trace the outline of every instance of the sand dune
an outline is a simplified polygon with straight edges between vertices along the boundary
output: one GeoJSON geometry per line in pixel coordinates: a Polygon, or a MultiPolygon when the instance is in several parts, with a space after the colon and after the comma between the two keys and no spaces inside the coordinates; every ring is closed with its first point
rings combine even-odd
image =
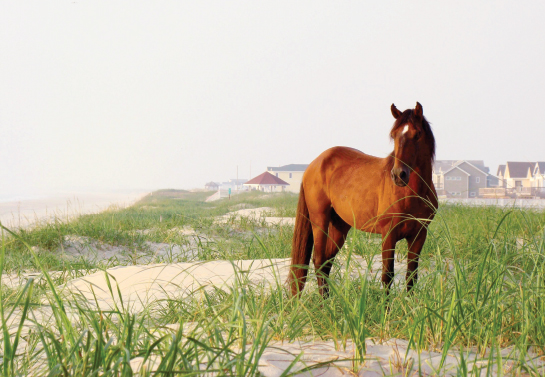
{"type": "MultiPolygon", "coordinates": [[[[288,277],[290,259],[257,259],[253,260],[237,260],[197,261],[185,263],[118,266],[102,271],[89,271],[88,275],[72,279],[56,289],[70,302],[77,300],[81,306],[104,311],[121,308],[130,313],[139,313],[153,307],[162,305],[169,299],[202,299],[203,293],[218,290],[228,291],[242,287],[261,290],[265,295],[269,290],[281,287],[288,277]]],[[[479,353],[472,349],[464,350],[453,349],[443,354],[440,350],[415,350],[406,339],[373,339],[369,338],[365,340],[366,358],[364,364],[353,360],[357,353],[357,346],[350,340],[345,345],[331,340],[314,340],[274,341],[268,344],[259,360],[259,372],[265,376],[280,376],[290,367],[301,376],[355,376],[417,375],[428,376],[441,375],[456,376],[463,362],[467,368],[481,374],[499,375],[503,372],[509,372],[520,362],[543,369],[545,365],[545,360],[532,353],[521,355],[512,347],[499,350],[503,361],[503,371],[498,370],[498,365],[489,365],[488,356],[491,350],[479,353]]],[[[365,278],[379,282],[381,270],[380,254],[369,260],[353,254],[349,263],[342,257],[338,258],[339,265],[334,270],[334,274],[349,275],[353,279],[365,278]]],[[[246,217],[272,223],[293,223],[293,218],[268,217],[275,212],[270,208],[240,209],[215,219],[218,224],[228,224],[231,220],[246,217]]],[[[112,204],[130,204],[125,197],[104,196],[79,207],[75,214],[98,211],[112,204]]],[[[2,276],[2,284],[16,288],[31,278],[38,281],[44,278],[38,273],[2,276]]],[[[144,362],[148,370],[156,370],[160,362],[160,357],[155,355],[144,361],[144,357],[136,357],[129,362],[133,370],[137,374],[144,362]]],[[[93,248],[95,241],[77,236],[66,236],[67,247],[80,248],[84,245],[93,248]]],[[[51,307],[45,305],[32,311],[41,324],[52,323],[51,307]]],[[[395,262],[396,285],[402,288],[406,262],[395,262]]],[[[77,308],[67,305],[67,317],[74,322],[78,321],[77,308]]],[[[21,312],[16,311],[8,326],[14,331],[20,319],[21,312]]],[[[177,228],[172,230],[191,236],[198,234],[191,228],[177,228]]],[[[50,208],[55,202],[41,202],[42,207],[26,203],[29,208],[50,208]]],[[[312,271],[306,290],[316,289],[316,283],[312,271]]],[[[163,327],[175,331],[180,324],[171,324],[163,327]]],[[[22,341],[19,345],[20,352],[25,352],[26,342],[22,341]]],[[[24,327],[24,334],[31,330],[33,325],[24,327]]],[[[111,253],[119,253],[117,249],[103,249],[111,253]]],[[[427,270],[422,267],[421,276],[426,275],[427,270]]],[[[153,230],[139,230],[145,235],[153,230]]],[[[66,202],[56,202],[61,206],[66,206],[66,202]]],[[[191,331],[184,328],[185,337],[191,331]]],[[[51,272],[53,276],[62,272],[51,272]]],[[[174,245],[163,244],[168,248],[174,245]]],[[[40,361],[45,365],[45,359],[40,361]]]]}
{"type": "MultiPolygon", "coordinates": [[[[202,289],[207,290],[219,289],[228,291],[239,286],[256,288],[261,287],[266,292],[283,284],[287,276],[289,265],[289,259],[217,261],[139,266],[120,266],[75,279],[58,288],[59,292],[73,299],[79,299],[81,304],[106,311],[118,307],[136,313],[169,298],[198,298],[202,296],[202,289]],[[113,286],[112,291],[108,286],[108,279],[113,286]],[[116,292],[122,292],[121,298],[116,292]]],[[[502,375],[497,364],[489,365],[488,355],[491,350],[486,350],[485,355],[472,349],[462,351],[453,349],[444,354],[439,350],[433,351],[415,350],[406,339],[366,339],[366,361],[362,364],[353,360],[357,353],[357,346],[350,340],[344,346],[339,342],[318,340],[312,341],[274,341],[266,346],[264,353],[260,358],[258,370],[265,377],[279,377],[291,364],[292,372],[300,371],[301,376],[321,375],[326,376],[384,376],[388,375],[429,376],[441,375],[456,376],[463,361],[468,368],[481,374],[502,375]]],[[[545,363],[539,356],[532,353],[521,355],[511,346],[501,350],[504,372],[510,370],[520,362],[543,368],[545,363]]],[[[354,277],[365,276],[367,269],[372,273],[366,277],[375,279],[381,262],[377,259],[369,266],[362,257],[355,257],[351,268],[347,272],[346,265],[340,268],[354,277]]],[[[49,305],[33,309],[33,314],[42,324],[52,322],[52,315],[49,305]]],[[[160,356],[154,355],[145,362],[147,370],[156,370],[160,362],[160,356]]],[[[129,362],[134,372],[138,373],[144,362],[144,357],[136,357],[129,362]]],[[[72,321],[78,321],[77,311],[68,305],[68,318],[72,321]]],[[[20,317],[20,313],[16,312],[9,324],[14,332],[20,317]]],[[[175,332],[180,324],[172,324],[163,327],[175,332]]],[[[19,346],[20,352],[25,352],[26,342],[22,341],[19,346]]],[[[399,266],[396,272],[400,278],[405,266],[399,266]]],[[[32,325],[24,328],[24,335],[31,329],[32,325]]],[[[184,327],[185,336],[192,331],[184,327]]],[[[316,289],[312,280],[311,289],[316,289]]]]}

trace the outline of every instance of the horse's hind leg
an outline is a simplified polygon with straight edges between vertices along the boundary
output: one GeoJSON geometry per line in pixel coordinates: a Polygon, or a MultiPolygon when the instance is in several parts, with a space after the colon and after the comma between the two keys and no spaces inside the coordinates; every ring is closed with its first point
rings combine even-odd
{"type": "Polygon", "coordinates": [[[312,226],[312,230],[314,242],[314,248],[312,256],[313,261],[315,266],[321,266],[325,258],[329,224],[330,222],[330,212],[331,208],[330,207],[319,212],[309,212],[309,216],[312,226]]]}
{"type": "Polygon", "coordinates": [[[325,253],[319,254],[315,252],[314,257],[314,262],[317,275],[318,285],[321,293],[324,298],[327,298],[329,294],[329,289],[327,279],[330,273],[335,256],[342,247],[346,239],[347,233],[351,227],[343,220],[342,220],[332,208],[330,219],[326,244],[325,249],[325,253]]]}

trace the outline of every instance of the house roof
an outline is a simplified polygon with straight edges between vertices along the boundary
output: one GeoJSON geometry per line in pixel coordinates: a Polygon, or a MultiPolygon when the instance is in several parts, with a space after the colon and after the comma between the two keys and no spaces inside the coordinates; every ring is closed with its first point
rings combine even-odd
{"type": "Polygon", "coordinates": [[[530,162],[516,162],[508,161],[507,164],[507,170],[508,168],[510,178],[526,178],[528,175],[528,169],[534,170],[532,169],[535,165],[535,161],[534,163],[530,162]]]}
{"type": "Polygon", "coordinates": [[[259,185],[282,185],[286,186],[290,184],[277,177],[268,172],[264,172],[258,176],[253,178],[245,183],[244,185],[248,185],[252,184],[259,185]]]}
{"type": "Polygon", "coordinates": [[[456,162],[455,160],[435,160],[433,166],[433,170],[435,173],[444,172],[448,171],[448,170],[452,169],[452,168],[456,162]]]}
{"type": "Polygon", "coordinates": [[[206,182],[205,186],[217,186],[219,185],[215,182],[211,181],[207,183],[206,182]]]}
{"type": "Polygon", "coordinates": [[[541,174],[545,174],[545,162],[537,162],[536,165],[537,165],[539,169],[539,173],[541,174]]]}
{"type": "Polygon", "coordinates": [[[463,160],[459,163],[466,162],[477,168],[482,171],[488,174],[490,170],[489,168],[485,166],[484,161],[485,160],[463,160]]]}
{"type": "MultiPolygon", "coordinates": [[[[482,172],[487,175],[489,174],[489,168],[484,166],[484,160],[438,160],[434,162],[433,170],[437,175],[440,171],[444,174],[450,171],[454,168],[464,163],[466,163],[482,172]]],[[[467,174],[470,175],[470,174],[463,170],[464,169],[458,168],[463,171],[467,174]]]]}
{"type": "MultiPolygon", "coordinates": [[[[484,166],[484,163],[481,165],[478,164],[476,165],[471,161],[465,160],[461,161],[455,166],[459,166],[458,167],[464,163],[466,163],[474,168],[478,170],[484,174],[488,176],[489,174],[488,175],[489,168],[484,166]]],[[[478,161],[473,161],[473,162],[478,163],[480,162],[478,161]]]]}
{"type": "Polygon", "coordinates": [[[495,175],[500,175],[504,176],[505,175],[506,165],[503,164],[498,166],[497,174],[495,175]]]}
{"type": "Polygon", "coordinates": [[[278,167],[267,167],[268,172],[269,171],[282,172],[293,172],[295,171],[304,172],[308,166],[308,164],[288,164],[290,165],[286,165],[278,167]]]}
{"type": "Polygon", "coordinates": [[[443,173],[446,174],[455,169],[457,169],[461,171],[467,175],[470,176],[471,174],[465,171],[459,167],[457,166],[455,166],[450,169],[447,171],[443,173]]]}

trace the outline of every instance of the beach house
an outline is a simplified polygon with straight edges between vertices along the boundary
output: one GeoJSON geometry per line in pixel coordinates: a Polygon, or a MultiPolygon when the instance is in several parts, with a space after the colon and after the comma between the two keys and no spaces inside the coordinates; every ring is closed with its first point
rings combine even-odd
{"type": "Polygon", "coordinates": [[[435,160],[432,170],[432,179],[439,197],[466,198],[478,197],[480,188],[485,188],[491,186],[494,181],[494,177],[489,174],[489,168],[485,166],[483,160],[435,160]]]}
{"type": "Polygon", "coordinates": [[[277,167],[267,167],[267,172],[281,179],[289,184],[285,190],[290,192],[299,193],[303,175],[305,171],[309,164],[290,164],[286,165],[277,167]]]}
{"type": "Polygon", "coordinates": [[[271,192],[280,192],[285,191],[289,184],[276,176],[266,171],[244,183],[244,186],[251,190],[255,190],[271,192]]]}

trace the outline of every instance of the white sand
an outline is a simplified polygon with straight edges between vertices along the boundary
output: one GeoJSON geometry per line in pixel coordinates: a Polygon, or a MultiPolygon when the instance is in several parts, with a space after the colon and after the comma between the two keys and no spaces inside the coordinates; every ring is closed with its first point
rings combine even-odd
{"type": "Polygon", "coordinates": [[[289,265],[289,259],[273,259],[267,260],[218,261],[152,265],[115,267],[107,270],[107,276],[103,270],[82,278],[72,280],[64,286],[66,293],[79,293],[90,305],[94,305],[96,297],[99,307],[103,310],[108,310],[122,303],[132,312],[141,312],[151,304],[160,300],[168,298],[179,298],[192,296],[202,288],[209,290],[216,288],[226,290],[234,286],[237,280],[256,284],[263,283],[267,285],[276,284],[277,281],[282,282],[286,279],[289,265]],[[108,278],[113,286],[114,295],[110,293],[108,286],[108,278]],[[121,301],[117,291],[118,287],[122,294],[121,301]]]}
{"type": "MultiPolygon", "coordinates": [[[[63,286],[66,294],[79,293],[82,299],[91,305],[95,305],[95,297],[101,310],[109,310],[122,303],[132,312],[140,312],[159,300],[174,298],[194,297],[195,293],[204,289],[208,291],[215,289],[228,290],[237,285],[261,286],[267,289],[283,285],[289,274],[290,258],[283,259],[271,259],[195,262],[170,264],[157,264],[115,267],[72,280],[63,286]],[[108,287],[108,279],[113,288],[113,296],[108,287]],[[118,289],[122,294],[121,299],[118,294],[118,289]]],[[[375,258],[369,266],[363,257],[353,256],[347,272],[354,278],[366,275],[369,280],[378,280],[381,272],[381,262],[380,257],[375,258]]],[[[406,264],[397,262],[395,270],[397,282],[404,279],[406,264]]],[[[339,260],[340,268],[334,269],[333,273],[345,273],[347,269],[345,261],[339,260]]],[[[309,276],[309,285],[315,285],[315,279],[309,276]]]]}
{"type": "MultiPolygon", "coordinates": [[[[289,375],[310,377],[314,376],[337,377],[359,376],[364,377],[401,376],[457,376],[461,365],[462,355],[470,374],[474,369],[477,375],[488,376],[499,376],[499,365],[491,365],[487,372],[489,351],[483,356],[472,350],[459,351],[453,350],[445,355],[441,368],[441,363],[443,356],[442,352],[415,351],[414,347],[409,347],[409,341],[394,338],[384,341],[369,339],[365,341],[366,353],[363,363],[356,361],[356,347],[352,341],[347,341],[345,347],[339,342],[330,341],[296,342],[283,342],[275,341],[268,344],[259,360],[258,370],[264,377],[279,377],[291,366],[289,375]],[[300,360],[291,365],[298,355],[300,360]]],[[[500,351],[502,358],[502,374],[509,376],[514,375],[514,367],[520,359],[520,354],[512,348],[507,348],[500,351]]],[[[543,374],[545,370],[545,362],[533,354],[524,357],[526,364],[538,367],[543,374]]],[[[155,356],[148,359],[145,365],[147,371],[156,371],[160,363],[160,358],[155,356]]],[[[134,372],[139,371],[143,364],[144,357],[138,357],[131,360],[130,364],[134,372]]],[[[176,327],[172,326],[172,331],[176,331],[176,327]]],[[[202,364],[203,369],[207,366],[202,364]]]]}
{"type": "MultiPolygon", "coordinates": [[[[401,339],[392,339],[385,341],[376,341],[372,339],[367,339],[365,361],[362,365],[354,360],[356,353],[356,347],[351,341],[347,342],[346,347],[332,341],[298,342],[274,342],[269,344],[260,360],[259,372],[268,377],[279,377],[283,372],[298,355],[302,354],[302,358],[293,366],[292,372],[299,371],[306,367],[316,366],[310,371],[296,376],[352,376],[356,375],[361,376],[456,376],[461,364],[461,351],[453,350],[445,355],[442,368],[440,368],[443,353],[425,351],[417,352],[409,347],[409,342],[401,339]]],[[[487,375],[487,356],[483,357],[471,350],[462,353],[469,372],[475,367],[482,375],[487,375]]],[[[507,348],[500,351],[503,359],[503,372],[509,372],[518,359],[520,355],[511,348],[507,348]]],[[[535,355],[525,357],[527,364],[539,365],[543,369],[545,362],[535,355]]],[[[497,365],[492,365],[490,375],[499,375],[497,365]]]]}
{"type": "Polygon", "coordinates": [[[289,217],[283,217],[273,216],[276,214],[276,210],[274,208],[266,207],[261,207],[259,208],[241,209],[236,211],[230,212],[222,216],[216,217],[216,223],[221,224],[225,224],[231,221],[235,221],[239,220],[243,218],[247,218],[256,221],[263,222],[267,225],[295,225],[295,218],[289,217]]]}
{"type": "Polygon", "coordinates": [[[100,212],[113,205],[122,207],[131,205],[149,193],[146,192],[80,192],[76,193],[68,193],[49,195],[39,199],[4,202],[0,202],[0,220],[5,227],[22,227],[31,225],[41,221],[46,221],[54,218],[67,219],[83,214],[100,212]]]}
{"type": "MultiPolygon", "coordinates": [[[[74,293],[82,295],[82,299],[92,305],[97,297],[100,309],[109,310],[122,301],[127,304],[132,312],[141,312],[149,305],[166,298],[176,298],[191,297],[194,292],[203,288],[207,290],[216,289],[228,290],[237,283],[272,287],[284,284],[288,276],[290,258],[248,260],[195,262],[168,264],[166,263],[115,267],[93,273],[70,281],[64,285],[63,290],[68,295],[74,293]],[[113,297],[108,288],[108,278],[114,288],[113,297]],[[121,301],[117,293],[117,286],[122,293],[121,301]]],[[[348,271],[352,278],[366,276],[368,280],[379,281],[382,267],[381,257],[377,254],[369,265],[365,258],[352,254],[349,267],[342,255],[337,260],[338,266],[333,269],[332,274],[344,274],[348,271]]],[[[13,288],[25,284],[30,277],[38,281],[43,279],[41,273],[28,273],[19,275],[3,274],[2,284],[13,288]]],[[[404,284],[406,261],[396,261],[394,282],[404,284]]],[[[311,286],[315,284],[311,266],[309,279],[307,284],[311,286]]],[[[420,272],[422,276],[426,274],[426,270],[421,268],[420,272]]],[[[50,275],[56,276],[57,272],[51,272],[50,275]]]]}

